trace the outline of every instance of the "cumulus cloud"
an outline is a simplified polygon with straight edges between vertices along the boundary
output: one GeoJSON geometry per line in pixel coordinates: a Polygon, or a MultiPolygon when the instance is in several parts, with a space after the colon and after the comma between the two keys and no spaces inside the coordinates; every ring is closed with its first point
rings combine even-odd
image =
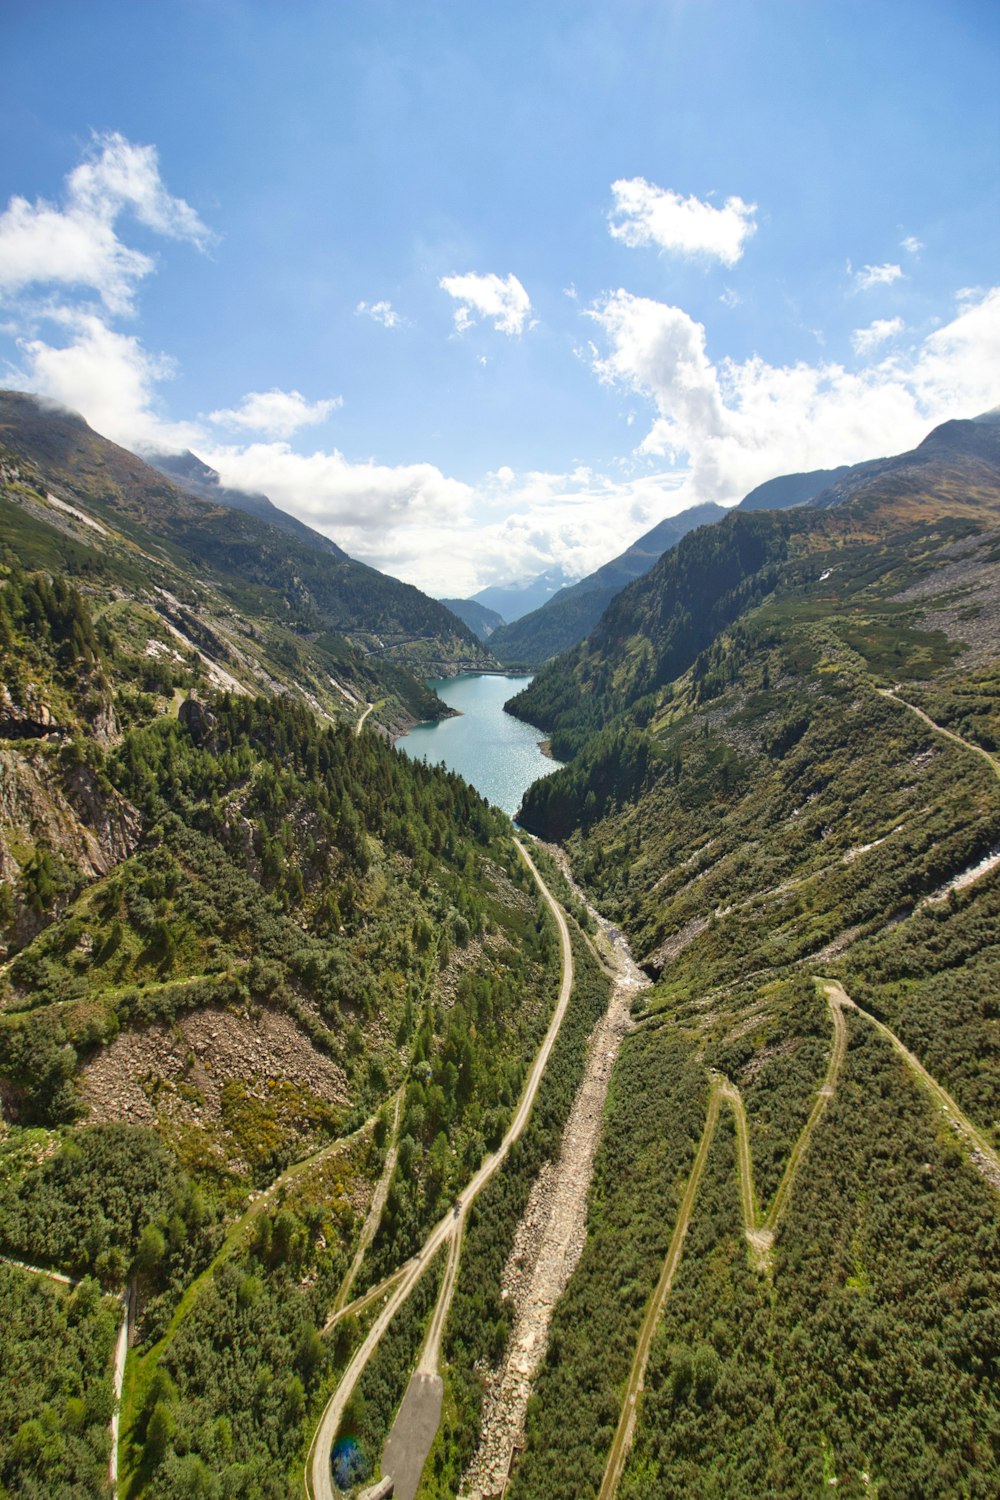
{"type": "Polygon", "coordinates": [[[686,198],[673,191],[660,188],[641,177],[620,180],[612,184],[615,203],[608,217],[611,235],[632,247],[655,245],[665,251],[681,255],[715,259],[731,267],[741,258],[746,242],[755,232],[757,205],[731,195],[720,209],[692,195],[686,198]]]}
{"type": "Polygon", "coordinates": [[[902,318],[898,317],[891,319],[875,319],[868,327],[854,330],[851,336],[852,347],[857,355],[866,356],[881,344],[902,332],[905,326],[902,318]]]}
{"type": "Polygon", "coordinates": [[[378,554],[405,555],[411,538],[427,527],[454,527],[467,516],[473,495],[471,486],[447,476],[431,463],[387,465],[368,460],[354,463],[337,450],[298,454],[286,442],[254,443],[245,446],[214,444],[210,440],[199,443],[197,454],[219,472],[225,485],[265,492],[276,504],[334,538],[349,551],[369,559],[378,554]]]}
{"type": "Polygon", "coordinates": [[[175,374],[174,362],[166,355],[150,353],[135,336],[122,334],[108,327],[104,320],[91,310],[56,308],[49,311],[49,321],[62,331],[62,342],[55,344],[40,338],[23,338],[19,343],[22,368],[7,373],[7,378],[20,387],[48,397],[82,414],[97,431],[128,448],[143,450],[177,451],[189,446],[203,435],[197,423],[172,421],[161,414],[157,386],[175,374]]]}
{"type": "Polygon", "coordinates": [[[359,301],[355,309],[356,315],[366,315],[386,328],[391,329],[398,327],[402,321],[400,314],[394,309],[388,300],[381,300],[370,304],[365,301],[359,301]]]}
{"type": "Polygon", "coordinates": [[[901,247],[909,254],[916,256],[924,247],[923,243],[913,235],[908,235],[901,242],[901,247]]]}
{"type": "Polygon", "coordinates": [[[121,314],[132,311],[135,289],[154,267],[152,257],[121,242],[115,224],[126,211],[158,234],[189,242],[204,250],[214,238],[191,206],[168,192],[161,179],[155,147],[133,145],[117,132],[95,136],[90,155],[67,176],[63,206],[14,196],[0,218],[0,291],[13,294],[34,286],[57,284],[84,288],[96,293],[110,313],[121,314]]]}
{"type": "Polygon", "coordinates": [[[887,263],[880,265],[865,265],[856,272],[851,272],[850,262],[848,265],[849,274],[853,274],[853,279],[856,289],[864,291],[878,286],[889,285],[905,276],[899,264],[887,263]]]}
{"type": "Polygon", "coordinates": [[[510,274],[504,279],[492,273],[483,274],[467,273],[440,278],[439,287],[460,303],[454,314],[456,329],[462,333],[479,318],[493,319],[493,328],[510,336],[522,334],[531,311],[531,303],[527,292],[516,276],[510,274]]]}
{"type": "Polygon", "coordinates": [[[589,313],[604,334],[607,349],[592,360],[598,377],[642,395],[652,403],[656,415],[638,451],[640,456],[663,459],[684,479],[677,498],[685,505],[707,500],[734,502],[758,483],[777,474],[830,466],[903,450],[920,440],[930,427],[950,417],[967,416],[996,405],[1000,353],[1000,287],[962,305],[955,319],[904,351],[854,372],[835,363],[772,365],[758,357],[714,363],[708,353],[704,326],[678,308],[620,290],[602,301],[589,313]]]}
{"type": "Polygon", "coordinates": [[[311,403],[297,390],[285,391],[275,388],[265,392],[253,392],[246,394],[238,407],[213,411],[209,415],[209,420],[218,425],[252,430],[276,438],[287,438],[302,427],[324,421],[330,413],[343,405],[343,398],[339,396],[319,400],[311,403]]]}

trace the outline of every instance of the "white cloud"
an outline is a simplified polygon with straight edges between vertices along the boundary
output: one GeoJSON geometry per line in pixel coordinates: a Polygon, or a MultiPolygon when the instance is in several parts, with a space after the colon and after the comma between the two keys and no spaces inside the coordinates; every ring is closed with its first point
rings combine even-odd
{"type": "Polygon", "coordinates": [[[483,274],[468,273],[440,278],[439,287],[460,303],[454,314],[456,329],[462,333],[480,317],[493,319],[493,328],[510,336],[522,334],[531,311],[531,303],[527,292],[516,276],[510,274],[504,279],[492,273],[483,274]]]}
{"type": "Polygon", "coordinates": [[[400,315],[387,300],[381,300],[371,304],[364,301],[359,301],[355,309],[356,315],[367,315],[387,329],[397,328],[403,320],[400,315]]]}
{"type": "Polygon", "coordinates": [[[162,235],[188,241],[204,250],[214,238],[190,205],[168,193],[160,177],[155,147],[133,145],[118,133],[95,136],[91,155],[67,176],[64,207],[14,196],[0,218],[0,291],[15,293],[30,287],[55,284],[85,288],[97,294],[112,314],[130,313],[137,284],[154,268],[151,256],[124,244],[116,233],[116,220],[128,210],[144,225],[162,235]]]}
{"type": "Polygon", "coordinates": [[[338,450],[298,454],[285,442],[255,443],[244,446],[215,444],[205,439],[197,446],[198,455],[219,472],[225,484],[266,493],[276,504],[329,535],[348,550],[364,557],[407,555],[411,539],[417,539],[425,528],[453,527],[466,518],[473,494],[471,486],[448,477],[430,463],[386,465],[373,461],[351,462],[338,450]]]}
{"type": "MultiPolygon", "coordinates": [[[[866,265],[852,275],[855,286],[858,290],[869,290],[877,286],[888,285],[904,277],[904,273],[898,264],[887,263],[880,265],[866,265]]],[[[850,263],[848,263],[849,275],[851,272],[850,263]]]]}
{"type": "Polygon", "coordinates": [[[732,288],[726,285],[723,292],[719,297],[719,301],[723,303],[726,307],[730,309],[734,308],[740,304],[742,299],[738,293],[732,288]]]}
{"type": "Polygon", "coordinates": [[[901,247],[909,254],[916,256],[924,247],[923,243],[913,235],[908,235],[901,242],[901,247]]]}
{"type": "Polygon", "coordinates": [[[887,340],[894,337],[903,331],[905,326],[902,318],[898,317],[891,319],[876,319],[867,327],[854,330],[851,336],[852,347],[859,356],[866,356],[887,340]]]}
{"type": "Polygon", "coordinates": [[[218,425],[247,429],[276,438],[286,438],[302,427],[324,421],[330,413],[343,405],[343,398],[338,396],[319,400],[311,404],[297,389],[287,392],[276,388],[266,392],[253,392],[246,394],[238,407],[213,411],[209,415],[209,420],[218,425]]]}
{"type": "Polygon", "coordinates": [[[760,482],[778,474],[826,467],[907,449],[944,419],[975,414],[996,405],[1000,380],[1000,291],[999,287],[962,306],[956,318],[904,352],[853,372],[835,363],[774,366],[757,357],[713,363],[708,354],[704,327],[681,309],[620,291],[606,298],[590,313],[604,333],[609,350],[593,362],[598,377],[642,394],[651,401],[657,415],[638,451],[643,456],[665,458],[683,481],[677,495],[679,506],[706,500],[732,503],[760,482]]]}
{"type": "Polygon", "coordinates": [[[719,208],[692,195],[686,198],[675,192],[662,189],[639,177],[619,180],[611,184],[616,203],[608,217],[611,235],[632,247],[655,245],[666,251],[687,256],[704,256],[732,266],[741,258],[746,241],[755,233],[757,206],[733,195],[719,208]]]}
{"type": "Polygon", "coordinates": [[[95,430],[128,448],[137,449],[175,451],[188,447],[202,436],[199,425],[188,422],[174,422],[160,415],[156,386],[174,374],[174,362],[166,356],[148,353],[137,337],[115,332],[92,310],[50,309],[49,320],[66,333],[62,344],[52,344],[40,338],[23,338],[19,343],[24,367],[7,373],[9,378],[20,387],[51,398],[83,414],[95,430]]]}

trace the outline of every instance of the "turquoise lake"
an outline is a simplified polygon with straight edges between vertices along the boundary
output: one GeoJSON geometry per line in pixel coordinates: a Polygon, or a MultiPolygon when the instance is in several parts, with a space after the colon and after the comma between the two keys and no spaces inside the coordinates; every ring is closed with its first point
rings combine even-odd
{"type": "Polygon", "coordinates": [[[463,776],[490,802],[512,816],[519,808],[524,791],[532,782],[558,768],[559,763],[543,755],[539,747],[541,731],[505,713],[502,704],[532,681],[531,675],[511,676],[467,674],[452,678],[430,680],[428,685],[462,717],[418,725],[396,742],[398,748],[411,757],[445,765],[463,776]]]}

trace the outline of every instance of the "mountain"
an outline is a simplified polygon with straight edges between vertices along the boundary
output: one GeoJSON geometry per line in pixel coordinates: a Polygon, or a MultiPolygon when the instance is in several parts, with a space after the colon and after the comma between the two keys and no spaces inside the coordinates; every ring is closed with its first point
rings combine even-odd
{"type": "MultiPolygon", "coordinates": [[[[912,526],[920,534],[941,515],[983,523],[995,515],[1000,474],[1000,423],[990,418],[938,427],[915,451],[851,468],[846,477],[804,506],[782,511],[732,511],[718,524],[689,534],[646,574],[615,597],[588,639],[547,665],[508,707],[552,736],[553,754],[564,760],[614,716],[683,673],[722,630],[771,591],[785,568],[806,565],[838,536],[864,545],[912,526]]],[[[839,575],[846,563],[834,556],[829,567],[839,575]]]]}
{"type": "Polygon", "coordinates": [[[489,586],[472,596],[472,600],[499,614],[505,622],[513,622],[525,614],[536,609],[565,586],[573,581],[557,564],[531,580],[506,586],[489,586]]]}
{"type": "Polygon", "coordinates": [[[740,513],[690,535],[616,598],[587,642],[543,668],[513,706],[553,735],[553,752],[572,761],[528,790],[518,819],[542,838],[559,841],[578,886],[628,941],[646,973],[613,1074],[582,1255],[555,1312],[510,1490],[511,1500],[569,1500],[599,1493],[612,1459],[624,1458],[620,1495],[805,1496],[835,1484],[843,1493],[988,1493],[996,1484],[995,1454],[954,1441],[953,1402],[973,1429],[998,1400],[997,1378],[976,1353],[1000,1292],[997,977],[1000,972],[1000,472],[992,423],[945,424],[911,453],[852,472],[830,504],[740,513]]]}
{"type": "Polygon", "coordinates": [[[146,461],[185,490],[212,504],[218,504],[245,512],[287,532],[308,545],[346,561],[349,556],[331,540],[275,506],[265,495],[222,486],[218,473],[187,449],[179,454],[155,453],[145,455],[146,461]]]}
{"type": "MultiPolygon", "coordinates": [[[[107,588],[129,587],[138,607],[152,611],[202,653],[217,678],[248,690],[280,683],[334,715],[355,714],[359,701],[377,701],[382,722],[397,729],[444,712],[422,678],[493,663],[474,634],[444,607],[417,590],[353,560],[306,528],[304,539],[295,531],[179,486],[143,460],[94,433],[80,417],[20,393],[0,393],[0,439],[10,471],[22,474],[2,500],[11,545],[42,562],[50,557],[63,568],[102,577],[107,588]]],[[[211,494],[212,486],[201,474],[198,485],[211,494]]]]}
{"type": "Polygon", "coordinates": [[[851,466],[844,465],[834,469],[819,470],[780,476],[765,482],[748,493],[739,503],[738,509],[754,511],[758,510],[785,509],[805,503],[840,480],[851,471],[851,466]]]}
{"type": "Polygon", "coordinates": [[[906,505],[913,495],[919,496],[931,491],[956,507],[974,507],[981,486],[989,503],[995,473],[1000,461],[1000,412],[993,410],[973,419],[949,421],[934,429],[916,448],[900,455],[852,466],[842,477],[812,497],[809,503],[818,508],[832,508],[858,496],[872,504],[906,505]]]}
{"type": "MultiPolygon", "coordinates": [[[[325,1337],[338,1302],[410,1261],[506,1131],[560,988],[557,928],[503,817],[460,778],[397,753],[363,707],[371,699],[390,725],[423,690],[399,660],[379,658],[320,624],[353,597],[401,625],[448,629],[422,638],[437,651],[465,630],[437,604],[251,516],[201,501],[66,415],[5,399],[0,450],[0,1265],[1,1493],[107,1496],[115,1341],[128,1302],[128,1385],[115,1435],[122,1493],[159,1500],[183,1494],[285,1496],[358,1328],[351,1317],[325,1337]],[[255,548],[262,555],[252,583],[235,566],[255,548]],[[302,591],[282,591],[286,566],[295,566],[302,591]]],[[[501,1183],[506,1194],[557,1152],[577,1066],[598,1011],[574,1003],[574,1049],[555,1052],[560,1087],[501,1183]]],[[[469,1312],[463,1338],[478,1361],[496,1325],[469,1312]]],[[[396,1398],[367,1397],[364,1433],[391,1422],[396,1398]]],[[[464,1247],[465,1266],[495,1262],[493,1240],[464,1247]]],[[[419,1331],[408,1308],[393,1329],[419,1331]]]]}
{"type": "Polygon", "coordinates": [[[537,610],[499,628],[491,638],[491,650],[503,662],[539,664],[574,645],[589,634],[612,599],[628,583],[649,570],[661,555],[675,545],[689,531],[720,519],[727,513],[722,507],[709,503],[694,507],[660,522],[622,553],[577,583],[562,588],[537,610]]]}
{"type": "Polygon", "coordinates": [[[446,598],[439,601],[469,627],[484,642],[490,638],[496,629],[504,623],[503,619],[495,610],[489,609],[472,599],[450,599],[446,598]]]}

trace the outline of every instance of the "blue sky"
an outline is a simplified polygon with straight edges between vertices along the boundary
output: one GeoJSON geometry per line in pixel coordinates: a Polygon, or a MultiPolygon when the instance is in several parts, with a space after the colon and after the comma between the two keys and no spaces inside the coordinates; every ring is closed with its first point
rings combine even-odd
{"type": "Polygon", "coordinates": [[[262,490],[361,558],[438,594],[462,594],[561,564],[574,575],[591,570],[666,515],[706,499],[729,503],[774,474],[901,451],[944,417],[970,415],[1000,403],[1000,9],[990,0],[544,0],[490,7],[468,0],[278,0],[3,1],[0,67],[0,372],[5,383],[36,390],[81,410],[98,430],[131,447],[192,447],[230,482],[262,490]]]}

